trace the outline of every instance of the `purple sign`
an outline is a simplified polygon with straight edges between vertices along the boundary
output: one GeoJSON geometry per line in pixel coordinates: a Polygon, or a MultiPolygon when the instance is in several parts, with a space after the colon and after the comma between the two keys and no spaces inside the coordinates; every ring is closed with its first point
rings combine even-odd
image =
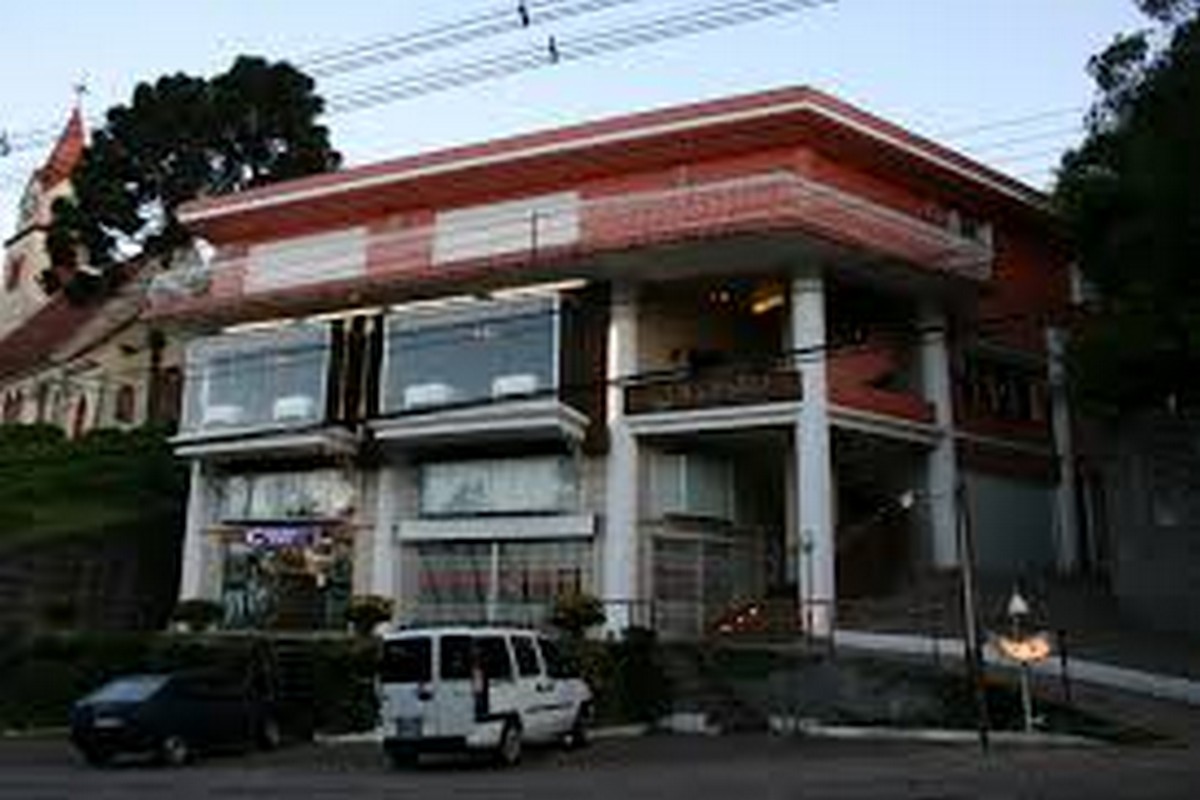
{"type": "Polygon", "coordinates": [[[279,548],[311,545],[314,540],[314,530],[306,527],[254,527],[246,530],[244,535],[246,544],[254,547],[279,548]]]}

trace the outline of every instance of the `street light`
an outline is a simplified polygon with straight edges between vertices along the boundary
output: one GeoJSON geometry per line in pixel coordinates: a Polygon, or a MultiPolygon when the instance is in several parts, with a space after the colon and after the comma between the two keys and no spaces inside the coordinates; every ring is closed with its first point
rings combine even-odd
{"type": "Polygon", "coordinates": [[[1034,717],[1031,687],[1030,664],[1047,659],[1051,651],[1049,637],[1043,632],[1029,633],[1026,628],[1026,622],[1030,614],[1030,605],[1015,587],[1007,607],[1011,628],[1009,636],[997,637],[997,646],[1001,653],[1020,665],[1020,684],[1025,733],[1031,733],[1034,729],[1034,717]]]}

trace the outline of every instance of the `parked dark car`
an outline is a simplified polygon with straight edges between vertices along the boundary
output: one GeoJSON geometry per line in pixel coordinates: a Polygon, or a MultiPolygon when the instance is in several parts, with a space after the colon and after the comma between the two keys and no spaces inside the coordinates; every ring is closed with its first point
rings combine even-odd
{"type": "Polygon", "coordinates": [[[196,752],[255,746],[272,747],[279,743],[279,727],[270,702],[248,682],[221,673],[181,673],[131,675],[117,678],[76,702],[71,713],[71,740],[91,765],[105,765],[121,754],[148,755],[167,765],[180,765],[190,760],[196,752]]]}

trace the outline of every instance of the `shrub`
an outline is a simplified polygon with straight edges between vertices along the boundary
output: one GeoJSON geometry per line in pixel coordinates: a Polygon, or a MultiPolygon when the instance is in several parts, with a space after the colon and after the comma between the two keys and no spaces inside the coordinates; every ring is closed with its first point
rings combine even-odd
{"type": "Polygon", "coordinates": [[[345,614],[346,620],[359,635],[371,635],[377,626],[391,620],[394,612],[394,603],[392,599],[378,595],[357,595],[352,598],[345,614]]]}
{"type": "Polygon", "coordinates": [[[218,603],[209,599],[194,598],[180,601],[177,605],[172,615],[172,620],[181,623],[186,626],[189,631],[196,632],[207,631],[216,625],[223,617],[223,607],[218,603]]]}
{"type": "Polygon", "coordinates": [[[582,593],[570,593],[559,596],[556,600],[550,618],[551,624],[572,638],[581,638],[588,629],[604,623],[606,619],[603,606],[600,600],[594,596],[582,593]]]}

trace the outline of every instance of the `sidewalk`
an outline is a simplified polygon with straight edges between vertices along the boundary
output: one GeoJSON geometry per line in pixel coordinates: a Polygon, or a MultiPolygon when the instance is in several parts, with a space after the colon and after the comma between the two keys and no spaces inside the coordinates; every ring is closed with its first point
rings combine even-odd
{"type": "MultiPolygon", "coordinates": [[[[1031,626],[1054,633],[1064,632],[1069,657],[1120,668],[1200,681],[1200,637],[1149,631],[1123,618],[1114,599],[1101,587],[1083,580],[1040,580],[1021,587],[1032,608],[1031,626]]],[[[958,639],[961,635],[961,595],[956,575],[924,577],[918,584],[892,596],[839,603],[839,627],[870,633],[901,633],[941,639],[958,639]]],[[[1006,628],[1005,609],[1013,585],[1008,581],[980,578],[978,608],[984,630],[997,630],[1006,628]]]]}

